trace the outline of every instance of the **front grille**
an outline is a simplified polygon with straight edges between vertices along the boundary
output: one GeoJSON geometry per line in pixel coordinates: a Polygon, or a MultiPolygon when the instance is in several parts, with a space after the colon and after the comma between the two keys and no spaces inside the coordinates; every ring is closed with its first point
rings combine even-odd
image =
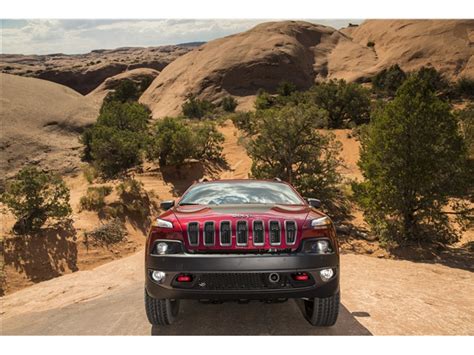
{"type": "Polygon", "coordinates": [[[204,245],[214,245],[215,243],[215,231],[214,222],[207,221],[209,222],[205,222],[204,227],[204,245]]]}
{"type": "Polygon", "coordinates": [[[277,221],[270,221],[269,224],[269,234],[270,244],[273,245],[280,245],[281,243],[281,232],[280,223],[277,221]]]}
{"type": "Polygon", "coordinates": [[[248,237],[248,226],[246,221],[238,221],[236,227],[236,231],[237,245],[239,246],[243,246],[247,245],[248,237]]]}
{"type": "Polygon", "coordinates": [[[296,244],[298,233],[298,226],[296,221],[290,220],[285,221],[271,220],[267,224],[261,220],[253,220],[251,223],[251,228],[249,228],[249,223],[245,220],[237,220],[234,226],[231,221],[221,221],[219,224],[214,221],[205,221],[203,224],[196,221],[187,223],[187,235],[189,246],[196,247],[201,245],[206,246],[213,246],[217,245],[230,247],[234,245],[246,247],[250,245],[256,249],[263,250],[268,248],[268,244],[272,246],[282,246],[282,237],[286,246],[291,246],[296,244]],[[249,244],[249,237],[250,231],[252,235],[251,241],[249,244]],[[235,238],[235,243],[232,239],[235,238]]]}
{"type": "Polygon", "coordinates": [[[268,280],[269,273],[210,273],[199,275],[192,288],[203,290],[259,290],[275,288],[286,288],[291,286],[286,275],[281,275],[280,281],[276,283],[270,283],[268,280]]]}

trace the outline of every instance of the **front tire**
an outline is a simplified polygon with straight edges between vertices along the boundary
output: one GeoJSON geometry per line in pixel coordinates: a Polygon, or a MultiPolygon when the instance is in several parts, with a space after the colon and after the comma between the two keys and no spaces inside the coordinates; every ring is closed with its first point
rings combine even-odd
{"type": "Polygon", "coordinates": [[[331,297],[323,298],[315,298],[308,300],[304,300],[305,316],[309,323],[315,326],[319,326],[323,327],[332,326],[336,323],[339,311],[340,299],[340,292],[338,292],[331,297]]]}
{"type": "Polygon", "coordinates": [[[176,320],[179,310],[179,300],[163,299],[156,299],[148,295],[147,291],[145,289],[145,305],[146,313],[148,320],[152,325],[159,326],[171,325],[176,320]]]}

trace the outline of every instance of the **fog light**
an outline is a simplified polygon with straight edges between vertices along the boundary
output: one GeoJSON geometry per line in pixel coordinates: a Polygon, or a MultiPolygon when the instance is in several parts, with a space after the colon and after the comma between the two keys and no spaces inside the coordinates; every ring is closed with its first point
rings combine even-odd
{"type": "Polygon", "coordinates": [[[166,274],[165,273],[161,271],[156,271],[156,270],[152,272],[151,276],[153,280],[159,283],[163,282],[165,278],[166,274]]]}
{"type": "Polygon", "coordinates": [[[331,269],[324,269],[320,271],[320,275],[322,280],[326,282],[326,281],[330,280],[333,276],[334,275],[334,271],[331,269]]]}
{"type": "Polygon", "coordinates": [[[158,243],[156,249],[158,254],[161,255],[166,254],[166,253],[168,249],[168,244],[163,242],[159,242],[161,243],[158,243]]]}

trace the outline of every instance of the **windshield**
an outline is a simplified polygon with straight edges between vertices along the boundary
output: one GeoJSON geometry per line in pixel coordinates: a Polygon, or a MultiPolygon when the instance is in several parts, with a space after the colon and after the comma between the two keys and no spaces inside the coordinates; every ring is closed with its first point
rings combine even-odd
{"type": "Polygon", "coordinates": [[[302,205],[304,203],[294,191],[291,187],[283,183],[278,183],[259,181],[234,182],[220,182],[199,184],[190,188],[186,194],[182,198],[179,205],[191,205],[195,204],[210,205],[243,204],[293,204],[302,205]]]}

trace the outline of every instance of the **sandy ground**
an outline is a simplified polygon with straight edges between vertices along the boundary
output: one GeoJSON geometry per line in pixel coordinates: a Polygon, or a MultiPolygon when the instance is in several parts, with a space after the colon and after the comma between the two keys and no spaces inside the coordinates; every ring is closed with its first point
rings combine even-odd
{"type": "Polygon", "coordinates": [[[230,303],[219,305],[206,305],[193,301],[183,301],[177,324],[166,328],[151,328],[145,317],[143,303],[143,254],[141,253],[103,265],[92,271],[82,271],[38,284],[2,298],[2,334],[93,334],[97,335],[130,334],[268,334],[411,335],[474,335],[474,273],[444,266],[374,258],[360,255],[341,255],[341,277],[342,307],[339,320],[334,327],[327,329],[311,327],[303,318],[295,302],[268,305],[255,302],[245,305],[230,303]]]}

